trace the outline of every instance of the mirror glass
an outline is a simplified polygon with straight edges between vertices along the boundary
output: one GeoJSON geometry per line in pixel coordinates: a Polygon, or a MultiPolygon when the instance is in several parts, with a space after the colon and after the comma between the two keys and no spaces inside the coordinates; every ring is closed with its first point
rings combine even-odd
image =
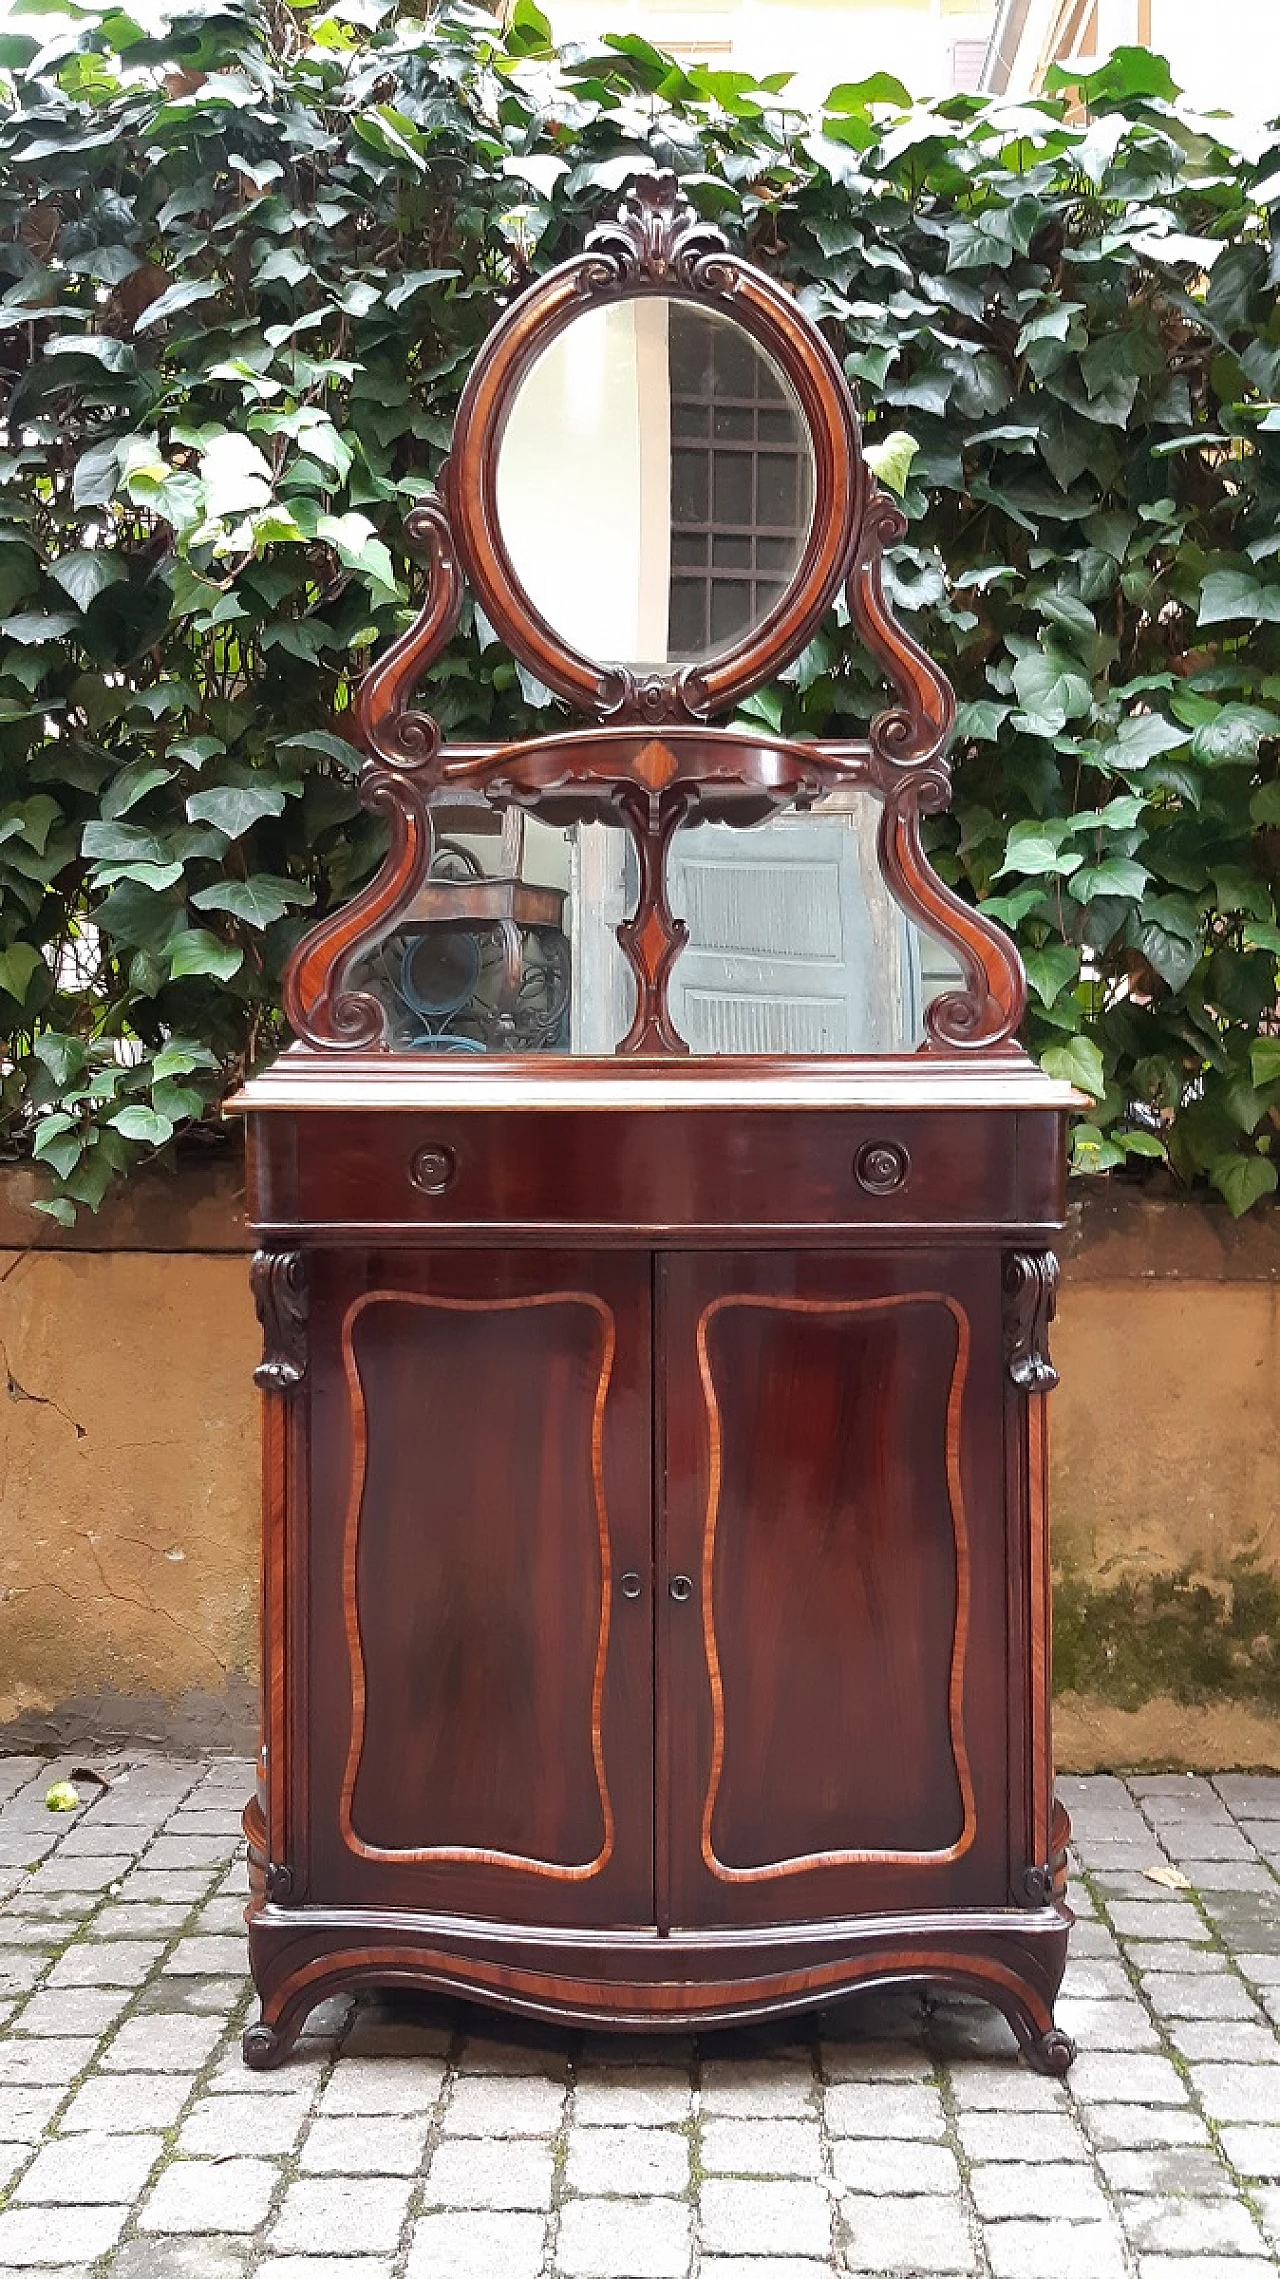
{"type": "MultiPolygon", "coordinates": [[[[785,812],[745,829],[722,823],[690,823],[672,841],[668,869],[671,907],[687,923],[689,939],[671,971],[670,1008],[677,1029],[695,1054],[829,1055],[905,1053],[924,1044],[924,1010],[935,996],[962,983],[954,954],[903,913],[881,877],[876,852],[879,804],[864,793],[831,794],[808,813],[785,812]]],[[[572,958],[570,1023],[574,1051],[608,1055],[628,1028],[635,1003],[635,984],[613,928],[634,905],[639,877],[627,834],[594,823],[578,829],[571,901],[572,958]]]]}
{"type": "Polygon", "coordinates": [[[797,397],[776,362],[733,317],[658,295],[587,308],[539,355],[517,390],[499,446],[495,480],[497,517],[509,558],[528,597],[563,643],[592,660],[640,669],[706,661],[739,645],[777,605],[794,577],[813,523],[813,448],[797,397]]]}

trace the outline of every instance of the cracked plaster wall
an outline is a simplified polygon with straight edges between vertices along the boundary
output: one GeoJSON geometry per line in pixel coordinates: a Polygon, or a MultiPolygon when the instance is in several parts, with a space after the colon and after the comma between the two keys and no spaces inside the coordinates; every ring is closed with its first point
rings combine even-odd
{"type": "MultiPolygon", "coordinates": [[[[29,1175],[0,1173],[0,1745],[76,1746],[144,1736],[179,1745],[252,1748],[257,1649],[258,1417],[251,1373],[260,1348],[249,1296],[238,1170],[135,1179],[125,1197],[67,1236],[43,1232],[32,1249],[29,1175]]],[[[1280,1600],[1280,1212],[1233,1224],[1223,1210],[1139,1201],[1103,1190],[1073,1208],[1053,1350],[1064,1382],[1052,1401],[1054,1586],[1077,1632],[1130,1631],[1122,1685],[1095,1653],[1088,1686],[1059,1696],[1057,1757],[1064,1771],[1139,1764],[1280,1766],[1280,1670],[1262,1666],[1280,1636],[1249,1637],[1239,1609],[1280,1600]],[[1144,1591],[1155,1589],[1150,1667],[1143,1662],[1144,1591]]]]}

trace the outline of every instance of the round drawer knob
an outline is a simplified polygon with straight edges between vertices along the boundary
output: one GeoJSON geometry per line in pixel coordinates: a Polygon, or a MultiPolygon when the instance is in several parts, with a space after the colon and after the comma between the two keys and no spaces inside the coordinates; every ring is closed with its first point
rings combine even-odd
{"type": "Polygon", "coordinates": [[[853,1166],[855,1180],[865,1192],[877,1196],[890,1194],[904,1185],[909,1169],[909,1158],[905,1148],[893,1141],[879,1140],[865,1143],[856,1153],[853,1166]]]}
{"type": "Polygon", "coordinates": [[[693,1593],[693,1582],[687,1574],[679,1573],[671,1577],[668,1588],[671,1599],[677,1603],[686,1603],[693,1593]]]}
{"type": "Polygon", "coordinates": [[[453,1150],[447,1146],[433,1143],[423,1146],[414,1153],[409,1166],[409,1176],[412,1184],[421,1192],[430,1196],[443,1195],[452,1184],[457,1172],[457,1161],[453,1150]]]}
{"type": "Polygon", "coordinates": [[[642,1593],[642,1579],[636,1571],[627,1571],[622,1574],[619,1587],[624,1598],[630,1600],[638,1600],[642,1593]]]}

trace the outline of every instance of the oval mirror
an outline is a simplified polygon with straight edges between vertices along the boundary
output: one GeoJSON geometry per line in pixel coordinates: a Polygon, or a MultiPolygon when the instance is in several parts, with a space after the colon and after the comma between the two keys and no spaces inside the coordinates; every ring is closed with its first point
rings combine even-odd
{"type": "Polygon", "coordinates": [[[562,643],[591,660],[641,669],[705,662],[740,647],[782,600],[799,568],[814,515],[814,451],[797,396],[775,359],[733,317],[675,298],[653,295],[592,307],[575,316],[534,361],[515,394],[499,446],[495,475],[496,511],[505,550],[527,597],[562,643]]]}

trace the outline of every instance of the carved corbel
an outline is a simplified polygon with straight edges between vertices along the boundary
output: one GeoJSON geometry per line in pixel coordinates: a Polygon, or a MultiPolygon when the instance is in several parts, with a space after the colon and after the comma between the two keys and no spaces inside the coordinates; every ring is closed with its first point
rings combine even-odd
{"type": "Polygon", "coordinates": [[[1059,1268],[1055,1253],[1045,1250],[1006,1254],[1003,1272],[1005,1362],[1009,1377],[1020,1390],[1045,1394],[1060,1382],[1049,1355],[1048,1331],[1055,1313],[1059,1268]]]}
{"type": "Polygon", "coordinates": [[[263,1359],[254,1371],[255,1383],[266,1392],[290,1393],[304,1380],[307,1364],[307,1323],[308,1297],[306,1254],[296,1251],[259,1251],[254,1255],[250,1269],[251,1287],[264,1341],[263,1359]]]}

